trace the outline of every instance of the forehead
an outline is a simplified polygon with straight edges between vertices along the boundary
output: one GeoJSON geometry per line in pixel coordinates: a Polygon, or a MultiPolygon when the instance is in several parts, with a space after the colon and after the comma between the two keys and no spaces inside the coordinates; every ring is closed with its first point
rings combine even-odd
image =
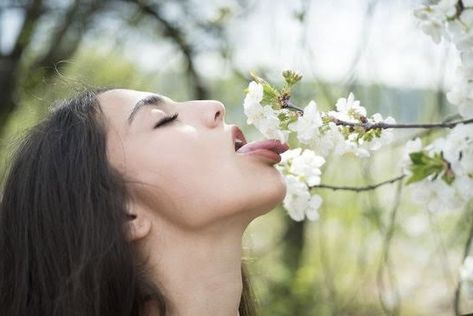
{"type": "MultiPolygon", "coordinates": [[[[157,94],[151,92],[141,91],[129,89],[113,89],[100,93],[97,98],[108,122],[115,126],[122,125],[127,122],[128,117],[136,103],[140,100],[148,96],[157,94]]],[[[169,98],[163,97],[166,102],[169,98]]]]}
{"type": "Polygon", "coordinates": [[[97,97],[103,111],[107,114],[111,114],[111,112],[120,112],[129,113],[134,105],[142,98],[152,94],[151,92],[140,91],[128,89],[112,89],[107,91],[100,93],[97,97]]]}

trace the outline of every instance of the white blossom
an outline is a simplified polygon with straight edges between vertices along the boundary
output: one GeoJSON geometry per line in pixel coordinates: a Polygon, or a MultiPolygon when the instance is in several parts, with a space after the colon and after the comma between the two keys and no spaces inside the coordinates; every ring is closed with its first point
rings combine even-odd
{"type": "Polygon", "coordinates": [[[443,148],[441,148],[445,159],[451,163],[455,171],[463,173],[473,173],[473,157],[473,125],[469,125],[459,124],[451,130],[451,132],[447,136],[443,148]]]}
{"type": "Polygon", "coordinates": [[[245,98],[245,104],[248,100],[248,102],[260,103],[262,101],[263,97],[263,85],[258,83],[254,81],[250,81],[248,88],[248,92],[245,98]]]}
{"type": "Polygon", "coordinates": [[[453,185],[455,189],[458,193],[459,197],[463,200],[465,204],[473,198],[473,178],[469,176],[465,175],[459,175],[455,177],[453,184],[453,185]]]}
{"type": "Polygon", "coordinates": [[[281,160],[279,164],[282,165],[289,166],[293,159],[297,157],[301,154],[302,149],[300,148],[296,148],[294,149],[290,149],[281,154],[281,160]]]}
{"type": "Polygon", "coordinates": [[[473,84],[466,81],[461,81],[454,86],[451,91],[447,92],[447,98],[449,102],[453,104],[458,106],[458,110],[460,115],[464,117],[473,117],[473,84]]]}
{"type": "Polygon", "coordinates": [[[322,203],[322,199],[317,195],[311,195],[306,184],[293,175],[285,175],[284,179],[285,179],[287,190],[286,196],[283,201],[283,205],[292,219],[296,221],[302,221],[306,217],[310,220],[316,220],[318,217],[318,209],[322,203]]]}
{"type": "MultiPolygon", "coordinates": [[[[366,143],[369,150],[375,151],[379,149],[383,146],[391,143],[393,139],[393,129],[391,128],[387,128],[389,129],[384,129],[380,137],[376,137],[374,138],[369,142],[364,142],[366,143]]],[[[377,123],[382,122],[388,124],[394,124],[396,123],[395,119],[389,116],[385,119],[383,119],[382,115],[379,113],[375,113],[371,118],[373,122],[377,123]]]]}
{"type": "Polygon", "coordinates": [[[295,148],[287,151],[281,154],[281,161],[276,167],[282,174],[285,180],[287,189],[283,204],[289,215],[294,221],[301,221],[306,218],[313,221],[319,218],[318,210],[322,202],[322,198],[315,194],[311,194],[309,186],[320,184],[320,177],[321,173],[320,168],[325,162],[325,159],[316,155],[313,151],[306,149],[303,152],[301,148],[295,148]]]}
{"type": "Polygon", "coordinates": [[[462,266],[460,268],[460,278],[466,287],[469,296],[473,298],[473,257],[469,256],[467,256],[464,261],[462,266]]]}
{"type": "Polygon", "coordinates": [[[370,155],[369,151],[361,145],[363,145],[363,144],[362,140],[357,140],[358,136],[355,134],[350,134],[345,142],[345,153],[352,153],[356,156],[363,158],[369,157],[370,155]]]}
{"type": "Polygon", "coordinates": [[[359,116],[366,116],[366,109],[360,105],[360,101],[354,99],[353,93],[350,93],[348,98],[338,98],[336,105],[336,111],[328,111],[328,115],[339,120],[347,122],[357,122],[359,116]]]}
{"type": "Polygon", "coordinates": [[[420,28],[425,34],[429,35],[436,44],[440,43],[442,37],[444,33],[444,17],[437,14],[433,14],[431,10],[427,7],[422,7],[414,11],[414,15],[418,18],[418,24],[420,28]]]}
{"type": "Polygon", "coordinates": [[[320,168],[325,162],[324,158],[315,154],[313,151],[306,149],[297,157],[293,158],[292,163],[290,168],[290,172],[301,177],[305,182],[308,186],[312,186],[320,184],[320,177],[321,173],[320,168]]]}
{"type": "Polygon", "coordinates": [[[432,7],[434,11],[434,14],[436,14],[440,16],[444,16],[450,18],[454,17],[457,11],[456,10],[456,6],[458,2],[458,0],[441,0],[438,4],[432,7]]]}
{"type": "Polygon", "coordinates": [[[413,173],[410,171],[410,167],[412,164],[410,157],[410,154],[414,152],[418,152],[422,150],[422,142],[420,138],[416,137],[415,139],[411,140],[408,141],[404,146],[403,151],[403,155],[401,161],[401,167],[403,171],[403,174],[409,176],[413,173]]]}
{"type": "Polygon", "coordinates": [[[297,137],[300,143],[309,144],[313,141],[315,136],[320,136],[319,129],[323,124],[322,119],[320,114],[317,110],[317,106],[315,102],[311,101],[304,109],[304,115],[295,122],[288,125],[289,130],[293,131],[297,133],[297,137]]]}
{"type": "Polygon", "coordinates": [[[458,0],[442,0],[435,4],[421,7],[415,10],[414,11],[414,15],[418,20],[418,24],[422,31],[431,37],[436,44],[440,43],[441,39],[444,35],[449,35],[446,31],[446,27],[447,19],[450,19],[456,16],[457,12],[457,8],[456,7],[458,0]]]}
{"type": "Polygon", "coordinates": [[[459,197],[454,187],[448,184],[444,181],[440,179],[432,180],[428,178],[421,181],[410,184],[413,201],[426,207],[431,212],[438,212],[451,210],[455,210],[463,206],[464,202],[459,197]]]}
{"type": "Polygon", "coordinates": [[[280,130],[280,122],[277,116],[278,113],[269,105],[262,105],[261,102],[263,98],[263,86],[253,80],[249,85],[247,94],[245,98],[243,106],[245,115],[247,116],[247,124],[253,124],[266,138],[277,139],[284,143],[287,142],[289,132],[280,130]]]}
{"type": "Polygon", "coordinates": [[[314,221],[318,219],[319,219],[319,215],[318,210],[320,207],[323,201],[321,197],[319,195],[313,194],[310,199],[308,203],[308,205],[305,211],[306,216],[309,220],[314,221]]]}
{"type": "Polygon", "coordinates": [[[326,130],[321,137],[315,138],[314,139],[309,148],[314,151],[319,153],[323,156],[327,156],[333,151],[336,155],[341,155],[347,152],[346,147],[345,140],[338,127],[335,123],[329,122],[326,127],[326,130]]]}

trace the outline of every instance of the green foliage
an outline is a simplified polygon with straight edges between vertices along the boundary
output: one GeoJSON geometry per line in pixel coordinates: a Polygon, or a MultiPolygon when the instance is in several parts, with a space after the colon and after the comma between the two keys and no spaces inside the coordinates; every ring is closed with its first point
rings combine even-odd
{"type": "Polygon", "coordinates": [[[271,105],[275,110],[280,109],[286,107],[292,93],[292,88],[302,79],[302,75],[299,74],[291,70],[286,70],[281,73],[285,83],[283,87],[279,89],[274,87],[264,79],[258,76],[252,72],[250,73],[253,80],[263,86],[263,95],[262,104],[267,104],[271,105]]]}
{"type": "Polygon", "coordinates": [[[285,85],[283,89],[283,91],[289,94],[290,96],[290,92],[294,85],[298,83],[302,78],[302,75],[292,70],[286,70],[282,72],[282,75],[285,81],[285,85]]]}
{"type": "Polygon", "coordinates": [[[410,168],[412,174],[407,181],[406,184],[414,183],[422,180],[432,175],[434,179],[441,175],[443,180],[448,184],[452,183],[455,177],[452,170],[451,170],[449,162],[444,159],[442,153],[435,153],[432,157],[428,155],[425,151],[421,151],[415,152],[409,154],[412,164],[410,168]]]}
{"type": "Polygon", "coordinates": [[[279,101],[278,101],[282,93],[275,88],[274,88],[265,80],[259,77],[255,74],[252,72],[250,73],[254,81],[262,85],[263,87],[263,98],[261,103],[263,104],[267,104],[271,105],[274,109],[278,109],[280,106],[279,101]]]}

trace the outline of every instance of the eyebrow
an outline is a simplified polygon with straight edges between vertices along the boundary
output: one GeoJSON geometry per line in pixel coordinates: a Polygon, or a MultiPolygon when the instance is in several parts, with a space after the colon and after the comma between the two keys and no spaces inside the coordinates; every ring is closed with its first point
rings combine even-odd
{"type": "Polygon", "coordinates": [[[132,122],[138,111],[143,107],[149,105],[153,105],[158,106],[164,103],[164,101],[162,97],[158,95],[150,95],[138,101],[134,106],[128,118],[128,124],[130,125],[132,122]]]}

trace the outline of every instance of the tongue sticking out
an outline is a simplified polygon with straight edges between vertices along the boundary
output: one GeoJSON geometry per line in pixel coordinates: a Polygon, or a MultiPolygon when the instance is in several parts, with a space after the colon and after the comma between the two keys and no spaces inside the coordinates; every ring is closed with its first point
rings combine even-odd
{"type": "Polygon", "coordinates": [[[282,144],[279,140],[273,139],[268,140],[256,141],[246,144],[237,150],[237,153],[245,153],[253,151],[260,149],[264,149],[272,151],[278,154],[280,154],[288,150],[289,148],[287,144],[282,144]]]}

